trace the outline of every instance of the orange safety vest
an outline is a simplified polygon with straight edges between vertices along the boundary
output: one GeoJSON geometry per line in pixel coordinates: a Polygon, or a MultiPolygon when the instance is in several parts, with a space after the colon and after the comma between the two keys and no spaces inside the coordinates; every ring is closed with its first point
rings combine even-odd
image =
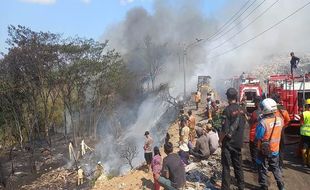
{"type": "Polygon", "coordinates": [[[254,142],[256,133],[256,128],[258,123],[259,113],[260,111],[258,110],[256,110],[252,113],[251,120],[253,122],[250,127],[249,137],[251,142],[254,142]]]}
{"type": "MultiPolygon", "coordinates": [[[[275,116],[277,117],[276,122],[276,123],[272,136],[270,140],[270,150],[273,152],[279,152],[279,148],[281,136],[282,129],[284,125],[284,123],[282,117],[275,116]]],[[[274,126],[275,118],[273,117],[269,117],[271,118],[264,118],[259,122],[264,126],[265,130],[265,133],[263,137],[262,141],[268,141],[272,132],[272,130],[274,126]]],[[[259,144],[259,149],[260,147],[260,142],[259,144]]]]}

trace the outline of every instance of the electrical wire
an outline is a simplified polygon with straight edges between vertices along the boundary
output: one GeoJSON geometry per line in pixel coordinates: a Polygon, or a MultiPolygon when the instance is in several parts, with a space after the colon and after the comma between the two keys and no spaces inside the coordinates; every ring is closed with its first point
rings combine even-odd
{"type": "Polygon", "coordinates": [[[269,31],[277,26],[289,18],[296,14],[300,11],[305,8],[309,5],[310,5],[310,0],[309,2],[305,4],[299,8],[294,11],[290,14],[282,19],[265,30],[263,31],[251,38],[232,48],[220,54],[211,57],[208,59],[213,59],[224,55],[239,48],[253,40],[259,37],[265,33],[269,31]]]}
{"type": "Polygon", "coordinates": [[[204,40],[203,40],[200,42],[204,41],[208,41],[210,40],[219,34],[224,30],[222,29],[225,29],[228,24],[228,27],[231,23],[231,21],[233,22],[242,16],[245,12],[246,11],[258,0],[254,0],[238,17],[237,15],[247,6],[247,4],[252,0],[248,0],[233,16],[229,19],[214,33],[204,40]],[[233,17],[237,16],[236,18],[233,17]]]}
{"type": "MultiPolygon", "coordinates": [[[[255,10],[256,10],[265,2],[267,1],[265,0],[264,0],[259,4],[247,15],[243,18],[235,25],[229,29],[230,30],[225,31],[225,33],[216,38],[211,40],[211,41],[215,41],[223,37],[224,36],[239,25],[251,15],[253,15],[251,14],[255,12],[255,10]]],[[[275,1],[277,2],[280,0],[275,1]]],[[[272,5],[273,6],[275,3],[272,5]]]]}
{"type": "Polygon", "coordinates": [[[240,30],[236,33],[223,42],[216,46],[210,49],[209,52],[213,51],[218,48],[222,46],[234,38],[242,32],[256,21],[271,9],[274,5],[280,1],[281,0],[277,0],[272,4],[259,15],[253,20],[240,30]]]}

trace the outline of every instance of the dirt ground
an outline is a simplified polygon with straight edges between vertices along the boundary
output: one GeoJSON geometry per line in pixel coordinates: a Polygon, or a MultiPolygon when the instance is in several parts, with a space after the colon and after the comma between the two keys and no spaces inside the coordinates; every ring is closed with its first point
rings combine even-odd
{"type": "MultiPolygon", "coordinates": [[[[21,189],[28,190],[63,189],[76,189],[76,173],[74,165],[70,166],[69,162],[68,147],[63,136],[64,135],[54,135],[52,141],[52,147],[49,147],[45,141],[37,141],[35,150],[32,157],[31,151],[27,150],[22,151],[16,147],[12,152],[12,154],[14,169],[14,175],[11,174],[11,163],[9,154],[10,150],[2,150],[0,158],[7,184],[5,189],[14,190],[21,189]],[[31,166],[36,165],[36,168],[31,166]]],[[[90,185],[89,182],[82,187],[89,189],[90,185]]],[[[0,185],[0,190],[5,188],[0,185]]],[[[86,141],[91,145],[93,143],[86,141]]]]}

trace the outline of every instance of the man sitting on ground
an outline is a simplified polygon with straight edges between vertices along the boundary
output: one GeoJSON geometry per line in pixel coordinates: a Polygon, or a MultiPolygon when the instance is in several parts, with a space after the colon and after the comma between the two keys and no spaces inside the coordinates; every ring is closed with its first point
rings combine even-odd
{"type": "Polygon", "coordinates": [[[210,155],[209,143],[209,139],[203,133],[203,129],[199,128],[196,131],[196,133],[198,137],[196,141],[195,147],[194,149],[190,149],[190,154],[194,156],[195,158],[203,160],[208,159],[208,158],[210,155]]]}
{"type": "Polygon", "coordinates": [[[169,190],[180,189],[184,187],[186,181],[185,178],[185,169],[183,163],[180,158],[176,153],[173,153],[173,146],[171,142],[168,142],[168,143],[164,145],[164,151],[167,155],[163,160],[161,175],[157,174],[155,174],[155,178],[160,184],[160,185],[169,190]]]}
{"type": "Polygon", "coordinates": [[[213,128],[212,124],[208,123],[205,126],[206,135],[208,140],[209,140],[208,144],[209,144],[210,155],[211,155],[218,149],[219,145],[219,137],[217,132],[213,128]]]}

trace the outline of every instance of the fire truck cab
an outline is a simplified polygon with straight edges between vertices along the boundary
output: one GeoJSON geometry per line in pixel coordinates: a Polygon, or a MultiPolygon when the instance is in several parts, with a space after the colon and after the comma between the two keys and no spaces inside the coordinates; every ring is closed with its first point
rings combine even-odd
{"type": "Polygon", "coordinates": [[[240,101],[242,105],[243,103],[248,113],[252,113],[255,109],[255,105],[254,101],[256,96],[262,96],[262,89],[260,83],[260,82],[257,78],[249,76],[242,80],[240,86],[239,84],[239,89],[240,101]]]}
{"type": "Polygon", "coordinates": [[[229,86],[236,88],[234,89],[239,89],[239,97],[238,101],[239,101],[241,105],[243,105],[246,109],[248,113],[252,113],[255,109],[255,107],[254,100],[256,96],[262,96],[263,91],[262,90],[260,83],[260,82],[255,76],[251,76],[247,74],[243,73],[240,77],[233,77],[233,78],[228,81],[230,81],[229,86]]]}

